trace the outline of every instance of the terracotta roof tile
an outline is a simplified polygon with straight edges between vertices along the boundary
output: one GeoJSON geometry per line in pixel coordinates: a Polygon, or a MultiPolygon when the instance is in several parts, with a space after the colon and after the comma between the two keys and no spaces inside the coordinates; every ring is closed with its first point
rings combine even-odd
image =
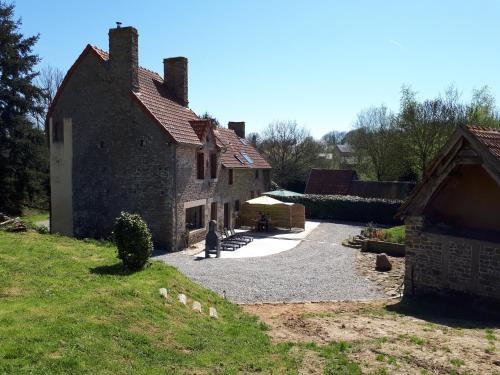
{"type": "Polygon", "coordinates": [[[323,169],[312,169],[310,173],[305,192],[307,194],[318,194],[341,195],[347,195],[352,181],[358,178],[355,170],[345,170],[323,169]]]}
{"type": "MultiPolygon", "coordinates": [[[[197,115],[188,108],[182,106],[167,98],[163,85],[163,78],[158,74],[150,70],[140,67],[138,72],[139,74],[139,93],[132,93],[138,100],[149,112],[160,125],[163,126],[176,142],[187,144],[201,145],[200,140],[192,127],[188,121],[198,119],[197,115]]],[[[92,45],[95,52],[105,61],[109,59],[108,53],[92,45]]]]}
{"type": "Polygon", "coordinates": [[[474,126],[470,126],[470,124],[467,128],[479,141],[487,147],[491,154],[495,156],[496,158],[500,159],[500,129],[496,129],[474,126]]]}
{"type": "Polygon", "coordinates": [[[268,169],[272,167],[269,164],[259,153],[259,152],[244,139],[240,139],[233,130],[223,128],[219,128],[214,130],[217,145],[222,149],[222,155],[221,157],[222,165],[227,168],[249,168],[268,169]]]}

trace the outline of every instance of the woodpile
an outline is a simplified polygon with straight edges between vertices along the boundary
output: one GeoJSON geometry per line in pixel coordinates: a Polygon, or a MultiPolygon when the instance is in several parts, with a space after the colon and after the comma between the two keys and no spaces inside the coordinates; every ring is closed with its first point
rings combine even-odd
{"type": "Polygon", "coordinates": [[[27,230],[27,226],[23,223],[19,217],[14,218],[10,217],[9,216],[2,213],[0,213],[0,230],[11,232],[23,232],[27,230]]]}

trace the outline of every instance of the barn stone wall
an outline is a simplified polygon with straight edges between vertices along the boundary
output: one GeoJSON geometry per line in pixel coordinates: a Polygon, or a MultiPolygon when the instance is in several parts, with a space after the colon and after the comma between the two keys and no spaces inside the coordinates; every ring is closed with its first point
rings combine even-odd
{"type": "Polygon", "coordinates": [[[406,255],[405,294],[444,294],[448,295],[463,294],[488,298],[500,302],[500,243],[496,243],[436,233],[425,230],[424,217],[419,216],[406,217],[406,255]]]}

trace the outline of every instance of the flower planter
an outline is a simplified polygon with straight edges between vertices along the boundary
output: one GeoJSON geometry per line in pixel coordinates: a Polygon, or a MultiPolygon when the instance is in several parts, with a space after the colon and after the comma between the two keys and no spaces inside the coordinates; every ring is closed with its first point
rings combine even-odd
{"type": "Polygon", "coordinates": [[[362,252],[382,253],[386,253],[388,255],[398,257],[405,257],[405,244],[400,244],[381,241],[369,240],[365,240],[362,244],[362,252]]]}

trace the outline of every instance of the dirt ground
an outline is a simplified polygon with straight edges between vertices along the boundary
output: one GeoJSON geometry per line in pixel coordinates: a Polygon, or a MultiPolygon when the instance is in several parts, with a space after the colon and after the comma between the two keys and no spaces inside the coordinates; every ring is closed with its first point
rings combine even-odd
{"type": "MultiPolygon", "coordinates": [[[[455,316],[453,308],[445,304],[439,306],[433,303],[421,305],[393,299],[385,301],[277,304],[242,305],[245,311],[259,316],[261,320],[270,326],[269,335],[274,342],[315,343],[320,346],[335,342],[345,342],[349,344],[347,355],[349,360],[358,364],[364,374],[491,374],[500,375],[500,357],[499,353],[500,325],[495,317],[484,320],[484,316],[474,314],[465,316],[455,316]]],[[[302,374],[322,374],[324,370],[324,360],[311,350],[304,350],[303,356],[302,374]]]]}

